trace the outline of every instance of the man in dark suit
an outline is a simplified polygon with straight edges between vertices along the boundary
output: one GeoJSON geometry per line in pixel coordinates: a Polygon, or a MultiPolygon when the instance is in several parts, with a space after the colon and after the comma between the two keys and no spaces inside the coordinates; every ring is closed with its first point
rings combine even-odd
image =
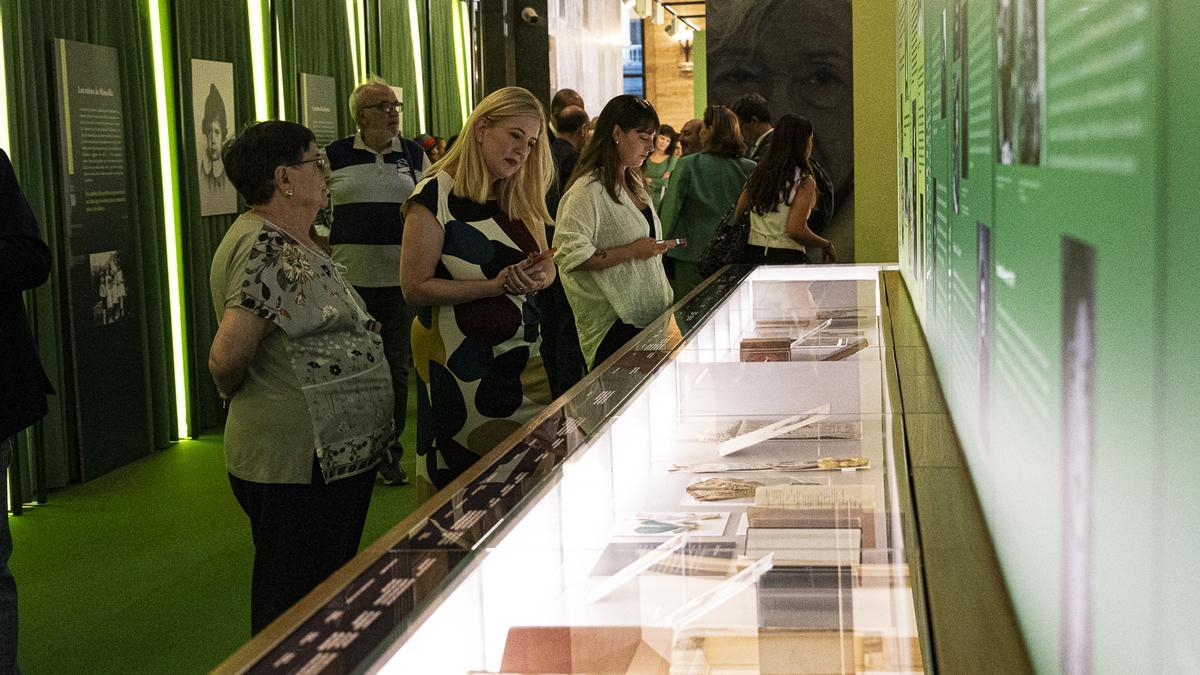
{"type": "Polygon", "coordinates": [[[746,156],[756,162],[760,162],[770,144],[773,132],[772,119],[766,100],[760,94],[746,94],[737,99],[730,108],[738,117],[743,137],[747,145],[746,156]]]}
{"type": "MultiPolygon", "coordinates": [[[[586,374],[586,364],[579,346],[573,313],[560,282],[557,278],[551,285],[537,294],[536,299],[542,320],[542,336],[541,353],[549,381],[552,396],[557,399],[586,374]]],[[[558,134],[550,145],[558,178],[547,193],[547,205],[552,217],[557,217],[558,204],[566,189],[585,140],[586,126],[589,120],[587,112],[579,106],[569,105],[562,109],[554,121],[558,134]]],[[[553,243],[554,229],[551,225],[547,230],[548,241],[553,243]]]]}
{"type": "MultiPolygon", "coordinates": [[[[53,393],[38,356],[27,322],[22,295],[23,291],[35,288],[47,280],[50,270],[50,251],[41,239],[33,214],[20,189],[8,156],[0,149],[0,477],[6,473],[14,451],[16,434],[42,418],[47,412],[46,395],[53,393]]],[[[17,604],[16,585],[8,566],[13,546],[6,513],[0,521],[0,672],[16,672],[17,638],[17,604]]]]}

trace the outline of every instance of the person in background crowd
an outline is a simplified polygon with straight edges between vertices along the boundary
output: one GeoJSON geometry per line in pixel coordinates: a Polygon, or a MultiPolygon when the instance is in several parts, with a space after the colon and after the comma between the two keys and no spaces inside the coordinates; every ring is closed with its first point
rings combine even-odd
{"type": "Polygon", "coordinates": [[[550,392],[540,353],[540,320],[533,294],[547,287],[556,276],[546,243],[546,224],[551,220],[544,200],[554,174],[542,104],[527,89],[506,86],[485,97],[474,109],[449,153],[431,168],[405,205],[406,235],[401,265],[401,282],[406,298],[421,307],[413,327],[413,357],[421,386],[418,390],[418,486],[421,494],[445,486],[550,402],[550,392]]]}
{"type": "MultiPolygon", "coordinates": [[[[557,399],[585,375],[587,370],[579,345],[574,316],[560,279],[556,277],[552,284],[537,294],[536,301],[542,317],[542,333],[541,354],[548,375],[552,397],[557,399]]],[[[547,205],[551,216],[556,218],[561,195],[565,192],[567,182],[577,162],[589,119],[586,111],[576,106],[568,106],[561,111],[556,122],[558,134],[550,146],[556,170],[556,181],[547,194],[547,205]]],[[[555,227],[547,226],[547,238],[552,241],[555,227]]]]}
{"type": "Polygon", "coordinates": [[[766,101],[760,94],[746,94],[737,99],[730,109],[737,115],[744,139],[749,146],[746,156],[756,162],[760,162],[771,142],[773,131],[770,112],[766,101]]]}
{"type": "Polygon", "coordinates": [[[563,110],[569,107],[577,107],[584,110],[585,106],[582,96],[575,90],[569,88],[565,88],[557,91],[552,98],[550,108],[550,115],[549,119],[550,129],[549,140],[553,141],[557,133],[557,125],[559,117],[563,110]]]}
{"type": "Polygon", "coordinates": [[[566,188],[566,184],[574,168],[584,141],[585,129],[589,122],[587,112],[576,106],[568,106],[560,112],[556,125],[558,135],[551,141],[551,151],[556,171],[556,179],[549,192],[547,206],[552,217],[556,216],[559,201],[566,188]]]}
{"type": "Polygon", "coordinates": [[[705,113],[701,132],[702,152],[682,158],[675,169],[664,199],[661,217],[665,238],[687,238],[687,246],[673,249],[666,254],[674,261],[675,276],[671,283],[676,297],[681,298],[702,282],[697,266],[704,249],[711,240],[721,219],[736,202],[746,179],[754,167],[754,162],[742,156],[745,149],[736,115],[724,106],[709,106],[705,113]]]}
{"type": "Polygon", "coordinates": [[[738,213],[750,209],[750,229],[747,252],[756,264],[800,264],[810,262],[805,252],[809,248],[821,249],[826,262],[837,262],[833,242],[814,234],[808,225],[808,218],[817,200],[817,187],[810,162],[813,144],[813,126],[807,119],[788,114],[781,118],[763,159],[755,168],[739,198],[738,213]]]}
{"type": "Polygon", "coordinates": [[[655,148],[647,158],[642,168],[644,179],[652,200],[656,212],[661,210],[661,202],[664,194],[672,171],[676,164],[675,150],[678,136],[672,127],[668,125],[661,125],[655,139],[655,148]]]}
{"type": "Polygon", "coordinates": [[[698,119],[691,119],[684,123],[680,131],[678,139],[681,150],[683,156],[694,154],[701,150],[700,134],[702,127],[702,120],[698,119]]]}
{"type": "MultiPolygon", "coordinates": [[[[17,449],[16,435],[46,415],[48,409],[46,397],[54,392],[41,364],[29,327],[22,294],[47,282],[51,267],[51,253],[41,238],[36,220],[17,182],[14,170],[7,154],[0,149],[0,294],[0,476],[6,476],[13,456],[17,449]]],[[[13,545],[6,511],[0,521],[0,672],[16,674],[18,645],[18,603],[16,583],[9,568],[13,545]]]]}
{"type": "Polygon", "coordinates": [[[429,153],[431,161],[436,161],[445,156],[448,147],[446,139],[435,136],[435,142],[433,150],[429,153]]]}
{"type": "Polygon", "coordinates": [[[645,99],[622,94],[609,101],[599,117],[595,132],[584,148],[560,206],[554,241],[557,251],[554,258],[562,272],[564,289],[575,314],[581,350],[590,368],[595,368],[670,307],[673,299],[660,257],[671,245],[657,242],[661,229],[639,168],[650,152],[660,123],[656,111],[645,99]]]}
{"type": "Polygon", "coordinates": [[[394,440],[392,381],[378,325],[337,265],[308,235],[314,219],[327,202],[327,169],[310,130],[294,122],[273,121],[254,124],[225,146],[223,157],[229,178],[250,208],[231,225],[214,254],[209,287],[219,323],[207,362],[219,395],[229,406],[224,435],[224,453],[232,491],[248,518],[255,549],[250,602],[252,632],[256,634],[357,553],[378,464],[394,440]]]}
{"type": "Polygon", "coordinates": [[[404,450],[399,439],[405,428],[408,405],[408,364],[410,357],[410,328],[416,309],[406,304],[400,285],[399,271],[404,222],[399,210],[430,163],[418,143],[398,136],[402,105],[387,83],[375,77],[353,90],[348,105],[358,128],[357,134],[331,142],[323,149],[331,170],[328,186],[333,208],[330,241],[334,261],[345,267],[344,275],[367,305],[365,310],[381,323],[384,352],[390,368],[393,388],[395,437],[379,473],[385,485],[401,485],[409,482],[400,462],[404,450]]]}
{"type": "Polygon", "coordinates": [[[429,158],[431,163],[436,160],[432,157],[436,153],[438,138],[429,134],[420,134],[412,139],[426,154],[429,158]]]}

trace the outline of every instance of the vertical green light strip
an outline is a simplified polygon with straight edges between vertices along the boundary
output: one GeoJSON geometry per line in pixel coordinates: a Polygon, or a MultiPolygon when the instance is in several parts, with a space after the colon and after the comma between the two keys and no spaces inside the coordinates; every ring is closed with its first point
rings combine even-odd
{"type": "Polygon", "coordinates": [[[463,50],[462,49],[464,66],[463,70],[462,89],[464,93],[464,123],[474,105],[472,79],[473,68],[472,59],[472,48],[470,28],[469,3],[461,13],[461,27],[463,50]]]}
{"type": "Polygon", "coordinates": [[[356,80],[362,79],[359,58],[359,48],[357,18],[355,7],[355,0],[345,0],[345,4],[350,52],[352,64],[352,71],[356,80]]]}
{"type": "Polygon", "coordinates": [[[6,62],[7,53],[4,48],[4,20],[3,7],[0,5],[0,148],[11,156],[10,139],[8,120],[8,112],[6,62]]]}
{"type": "Polygon", "coordinates": [[[458,86],[461,117],[459,127],[466,120],[468,115],[465,86],[465,72],[463,56],[463,46],[461,26],[461,13],[459,0],[445,0],[452,3],[452,15],[454,42],[456,77],[458,86]]]}
{"type": "Polygon", "coordinates": [[[359,74],[359,81],[364,82],[369,74],[370,68],[367,57],[368,53],[367,44],[367,23],[364,11],[364,3],[360,0],[355,0],[355,6],[359,56],[359,61],[361,65],[361,70],[359,74]]]}
{"type": "Polygon", "coordinates": [[[425,93],[423,79],[422,50],[419,16],[417,12],[416,0],[408,0],[408,10],[416,85],[416,94],[418,113],[418,121],[417,134],[425,131],[426,118],[425,103],[425,93]]]}
{"type": "Polygon", "coordinates": [[[277,93],[278,115],[277,119],[282,120],[287,120],[286,101],[287,97],[284,78],[282,52],[279,27],[279,20],[276,15],[274,33],[276,37],[273,41],[275,46],[277,86],[277,93]]]}
{"type": "Polygon", "coordinates": [[[268,120],[270,116],[269,102],[267,95],[267,84],[268,76],[266,70],[267,66],[264,39],[264,29],[261,0],[247,0],[248,6],[249,33],[252,64],[252,74],[254,85],[255,109],[256,121],[268,120]]]}
{"type": "Polygon", "coordinates": [[[166,0],[146,0],[150,19],[150,33],[153,61],[163,196],[163,210],[170,309],[172,354],[179,438],[189,438],[186,357],[184,347],[184,309],[181,288],[181,273],[179,240],[180,232],[178,196],[175,190],[177,182],[175,146],[171,130],[175,128],[173,110],[169,100],[171,89],[168,85],[169,28],[163,24],[161,16],[166,0]]]}

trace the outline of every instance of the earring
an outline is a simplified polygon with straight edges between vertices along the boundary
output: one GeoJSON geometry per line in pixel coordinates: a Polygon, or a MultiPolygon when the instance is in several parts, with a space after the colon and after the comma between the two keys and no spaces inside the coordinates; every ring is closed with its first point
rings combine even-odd
{"type": "Polygon", "coordinates": [[[477,141],[478,143],[482,143],[483,142],[483,138],[482,135],[477,135],[477,141]]]}
{"type": "Polygon", "coordinates": [[[289,197],[294,195],[294,191],[290,187],[285,187],[284,190],[285,194],[289,197]]]}

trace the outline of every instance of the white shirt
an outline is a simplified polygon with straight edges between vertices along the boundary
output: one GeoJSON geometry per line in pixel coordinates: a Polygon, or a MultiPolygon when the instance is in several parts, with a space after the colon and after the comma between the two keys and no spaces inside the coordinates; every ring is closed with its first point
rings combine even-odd
{"type": "MultiPolygon", "coordinates": [[[[802,251],[806,250],[805,246],[789,236],[786,229],[789,212],[803,181],[800,168],[795,168],[794,183],[786,199],[780,202],[774,211],[766,214],[760,214],[750,211],[750,232],[748,238],[748,244],[769,249],[788,249],[802,251]]],[[[809,213],[804,214],[806,219],[811,212],[812,205],[809,204],[809,213]]]]}
{"type": "MultiPolygon", "coordinates": [[[[579,178],[564,195],[559,207],[553,245],[558,249],[555,256],[566,295],[574,312],[581,349],[588,364],[592,365],[598,348],[608,331],[618,319],[635,327],[645,327],[669,309],[673,301],[673,293],[665,274],[661,256],[629,261],[599,271],[584,271],[577,268],[593,256],[597,250],[621,246],[650,235],[649,225],[630,197],[622,190],[619,202],[614,201],[602,184],[592,177],[579,178]]],[[[656,232],[661,230],[657,215],[651,207],[656,232]]]]}

